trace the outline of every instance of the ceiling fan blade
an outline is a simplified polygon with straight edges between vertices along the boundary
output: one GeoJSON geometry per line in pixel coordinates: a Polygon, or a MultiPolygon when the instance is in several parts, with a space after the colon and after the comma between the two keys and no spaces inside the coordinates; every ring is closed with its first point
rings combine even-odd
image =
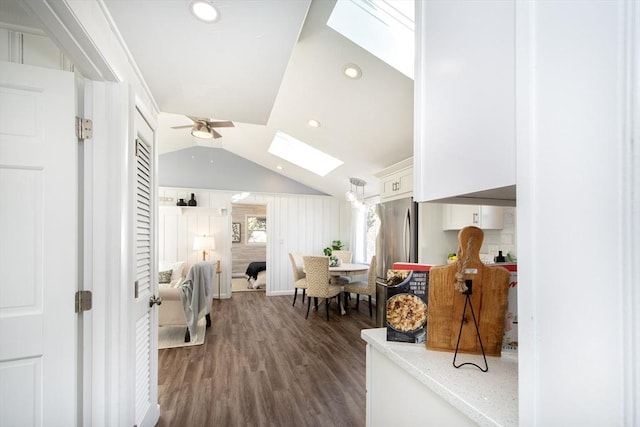
{"type": "Polygon", "coordinates": [[[193,125],[185,125],[183,126],[178,126],[170,127],[173,129],[191,128],[193,128],[193,125]]]}
{"type": "Polygon", "coordinates": [[[214,129],[210,129],[214,139],[219,138],[223,137],[222,136],[222,135],[215,130],[214,129]]]}
{"type": "Polygon", "coordinates": [[[207,121],[210,127],[235,127],[234,123],[231,121],[207,121]]]}
{"type": "Polygon", "coordinates": [[[186,115],[186,117],[187,117],[194,122],[205,122],[209,119],[194,116],[186,115]]]}

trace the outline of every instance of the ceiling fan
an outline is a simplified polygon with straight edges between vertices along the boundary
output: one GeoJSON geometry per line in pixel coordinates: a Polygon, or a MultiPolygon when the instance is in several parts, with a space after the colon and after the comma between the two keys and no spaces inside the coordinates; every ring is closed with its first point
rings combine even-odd
{"type": "Polygon", "coordinates": [[[173,129],[192,128],[191,133],[194,137],[201,138],[219,138],[223,136],[213,128],[222,127],[234,127],[233,121],[214,121],[210,119],[191,116],[186,116],[194,122],[193,125],[178,126],[172,127],[173,129]]]}

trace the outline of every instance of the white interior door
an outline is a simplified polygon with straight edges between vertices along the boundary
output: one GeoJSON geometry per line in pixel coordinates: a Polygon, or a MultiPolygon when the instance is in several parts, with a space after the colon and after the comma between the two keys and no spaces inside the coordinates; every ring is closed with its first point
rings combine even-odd
{"type": "Polygon", "coordinates": [[[159,416],[157,393],[157,310],[153,302],[157,293],[157,281],[155,255],[155,239],[154,212],[155,208],[154,185],[154,156],[153,151],[154,132],[137,109],[135,115],[135,134],[136,166],[135,181],[136,185],[135,198],[135,281],[135,301],[134,306],[135,334],[135,426],[154,426],[159,416]]]}
{"type": "Polygon", "coordinates": [[[77,288],[77,142],[74,129],[75,103],[74,77],[72,73],[5,62],[0,62],[0,237],[0,385],[0,426],[77,425],[77,322],[74,307],[74,293],[77,288]]]}

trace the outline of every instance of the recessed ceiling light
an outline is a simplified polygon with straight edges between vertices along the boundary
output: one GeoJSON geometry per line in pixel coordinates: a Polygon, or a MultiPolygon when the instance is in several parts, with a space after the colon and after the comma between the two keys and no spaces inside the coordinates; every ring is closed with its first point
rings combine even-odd
{"type": "Polygon", "coordinates": [[[346,76],[352,79],[359,79],[362,75],[362,71],[357,65],[353,64],[347,64],[343,67],[343,71],[346,76]]]}
{"type": "Polygon", "coordinates": [[[320,122],[314,119],[312,119],[308,121],[308,125],[312,127],[316,128],[320,127],[320,122]]]}
{"type": "Polygon", "coordinates": [[[218,21],[220,17],[220,14],[210,1],[202,0],[192,0],[189,7],[192,14],[197,18],[203,22],[208,23],[213,23],[218,21]]]}
{"type": "Polygon", "coordinates": [[[276,169],[281,170],[285,169],[280,165],[278,165],[277,164],[276,169]]]}

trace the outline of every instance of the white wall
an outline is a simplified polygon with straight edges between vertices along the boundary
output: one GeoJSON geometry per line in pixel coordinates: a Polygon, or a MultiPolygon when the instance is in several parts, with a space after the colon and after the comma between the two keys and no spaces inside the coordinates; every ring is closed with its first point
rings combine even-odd
{"type": "MultiPolygon", "coordinates": [[[[271,194],[252,194],[242,203],[259,204],[267,204],[267,295],[283,295],[293,293],[293,277],[288,252],[322,255],[322,249],[330,244],[332,240],[339,239],[349,245],[350,235],[351,207],[346,201],[328,196],[271,194]]],[[[214,235],[216,242],[215,259],[220,259],[223,272],[221,290],[222,298],[229,298],[231,294],[231,197],[234,193],[221,191],[183,188],[161,187],[159,191],[160,208],[159,217],[159,258],[166,261],[185,260],[191,263],[195,262],[197,255],[192,249],[193,238],[195,234],[203,234],[214,235]],[[197,209],[190,208],[180,209],[175,206],[176,200],[180,198],[189,199],[192,192],[199,204],[197,209]]]]}
{"type": "Polygon", "coordinates": [[[637,266],[640,254],[629,245],[630,236],[637,236],[638,203],[632,196],[638,192],[638,181],[632,181],[633,157],[638,168],[638,152],[632,150],[631,133],[635,123],[637,139],[638,116],[631,114],[629,100],[638,98],[638,59],[627,55],[638,52],[638,2],[588,0],[567,2],[530,1],[517,3],[517,108],[518,224],[519,270],[518,274],[519,394],[521,426],[636,426],[640,424],[638,335],[640,323],[630,321],[638,310],[639,294],[628,264],[637,266]],[[636,229],[627,219],[636,217],[636,229]]]}

